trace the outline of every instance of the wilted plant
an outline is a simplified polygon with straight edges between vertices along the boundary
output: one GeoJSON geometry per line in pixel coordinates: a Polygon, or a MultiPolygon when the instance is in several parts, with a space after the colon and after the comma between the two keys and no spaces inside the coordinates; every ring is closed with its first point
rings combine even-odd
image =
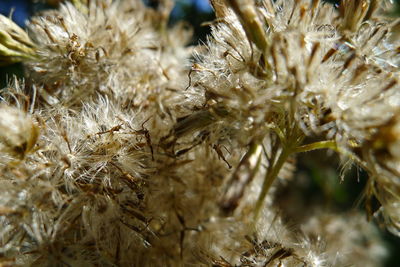
{"type": "MultiPolygon", "coordinates": [[[[68,1],[57,10],[47,11],[31,19],[28,28],[29,37],[8,18],[0,17],[0,56],[9,62],[23,61],[26,69],[26,81],[13,80],[1,93],[0,118],[0,218],[2,227],[0,233],[2,264],[29,266],[320,266],[380,266],[386,254],[376,229],[357,213],[337,214],[322,211],[318,204],[296,211],[304,214],[303,219],[290,228],[285,220],[286,211],[277,209],[280,199],[275,197],[276,190],[293,185],[296,155],[318,149],[329,149],[368,172],[369,178],[365,192],[368,218],[382,219],[387,228],[397,236],[400,230],[399,129],[400,87],[398,79],[399,47],[397,39],[399,22],[386,16],[390,3],[371,0],[343,0],[338,8],[320,1],[297,0],[289,1],[211,0],[217,17],[211,24],[212,34],[205,46],[190,47],[191,30],[182,23],[168,29],[168,15],[172,7],[172,1],[160,1],[155,9],[147,8],[139,1],[68,1]],[[374,198],[380,203],[377,209],[371,204],[374,198]]],[[[290,205],[301,207],[301,200],[290,205]]]]}

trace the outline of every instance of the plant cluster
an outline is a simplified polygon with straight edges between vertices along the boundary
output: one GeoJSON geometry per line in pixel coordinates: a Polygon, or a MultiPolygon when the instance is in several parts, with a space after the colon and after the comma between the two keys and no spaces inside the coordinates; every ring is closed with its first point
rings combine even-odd
{"type": "Polygon", "coordinates": [[[25,33],[9,19],[0,15],[0,58],[2,63],[24,62],[25,80],[13,78],[0,95],[0,265],[5,266],[211,266],[215,267],[298,266],[381,266],[387,253],[377,230],[365,217],[377,220],[395,235],[400,236],[400,146],[399,21],[386,15],[392,3],[378,0],[343,0],[338,7],[316,0],[211,0],[217,19],[210,23],[212,33],[206,44],[195,47],[187,45],[191,40],[191,29],[183,22],[169,28],[168,19],[174,2],[163,0],[151,9],[138,0],[76,0],[62,4],[57,10],[45,11],[32,18],[25,33]],[[276,193],[285,188],[294,187],[296,158],[305,152],[324,148],[339,155],[344,164],[350,163],[364,169],[369,175],[364,194],[367,217],[355,211],[344,213],[324,210],[318,203],[306,204],[299,198],[283,198],[276,193]],[[287,219],[289,212],[278,208],[286,200],[302,216],[301,220],[289,223],[287,219]]]}

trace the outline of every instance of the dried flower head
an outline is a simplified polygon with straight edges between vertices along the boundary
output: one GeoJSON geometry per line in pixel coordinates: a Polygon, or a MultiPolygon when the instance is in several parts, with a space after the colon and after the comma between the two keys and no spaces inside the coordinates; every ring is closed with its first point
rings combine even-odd
{"type": "Polygon", "coordinates": [[[7,105],[3,103],[0,106],[0,149],[2,153],[8,154],[13,157],[20,159],[24,158],[26,154],[30,152],[36,144],[39,134],[39,128],[36,122],[27,114],[21,110],[7,105]]]}
{"type": "MultiPolygon", "coordinates": [[[[330,148],[353,160],[371,174],[368,198],[373,194],[379,199],[389,229],[398,229],[398,213],[394,207],[399,188],[398,173],[393,167],[389,168],[386,162],[395,142],[384,136],[388,126],[394,123],[399,106],[397,73],[398,61],[397,41],[391,38],[397,22],[382,15],[387,5],[372,1],[342,1],[338,12],[330,5],[317,1],[265,1],[258,3],[250,1],[212,1],[219,17],[213,26],[213,36],[208,45],[208,52],[198,56],[198,60],[193,66],[193,90],[203,102],[203,106],[208,109],[217,106],[228,114],[215,120],[229,130],[229,135],[224,132],[215,132],[215,139],[226,140],[244,147],[253,142],[260,144],[265,137],[271,134],[276,136],[273,153],[278,155],[271,158],[257,210],[258,210],[279,170],[290,155],[319,148],[330,148]],[[306,136],[313,136],[323,141],[303,145],[306,136]],[[385,161],[374,144],[380,146],[379,151],[387,150],[385,161]],[[384,129],[385,133],[378,134],[384,129]]],[[[206,126],[217,125],[214,121],[206,126]]]]}
{"type": "Polygon", "coordinates": [[[54,101],[47,99],[51,104],[61,102],[70,105],[80,105],[80,101],[100,93],[104,95],[119,97],[132,101],[134,105],[159,95],[158,87],[168,84],[173,88],[177,86],[174,78],[183,71],[182,65],[176,64],[178,58],[184,60],[191,51],[182,47],[188,40],[183,27],[177,27],[175,33],[175,39],[170,38],[169,33],[157,28],[156,22],[161,20],[152,11],[139,1],[112,2],[99,0],[86,5],[81,3],[77,6],[67,2],[57,10],[48,11],[41,16],[33,18],[28,26],[33,39],[36,43],[39,60],[34,60],[29,63],[30,75],[36,82],[45,84],[44,90],[54,101]],[[84,6],[86,11],[82,11],[80,7],[84,6]]]}

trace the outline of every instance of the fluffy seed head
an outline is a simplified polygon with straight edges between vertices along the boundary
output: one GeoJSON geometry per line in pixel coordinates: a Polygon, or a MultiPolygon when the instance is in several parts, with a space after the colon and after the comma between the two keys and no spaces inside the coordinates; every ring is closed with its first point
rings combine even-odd
{"type": "Polygon", "coordinates": [[[5,104],[0,104],[0,151],[9,154],[14,157],[22,158],[28,153],[32,150],[37,141],[39,134],[39,128],[38,126],[29,115],[18,109],[13,107],[8,106],[5,104]]]}

